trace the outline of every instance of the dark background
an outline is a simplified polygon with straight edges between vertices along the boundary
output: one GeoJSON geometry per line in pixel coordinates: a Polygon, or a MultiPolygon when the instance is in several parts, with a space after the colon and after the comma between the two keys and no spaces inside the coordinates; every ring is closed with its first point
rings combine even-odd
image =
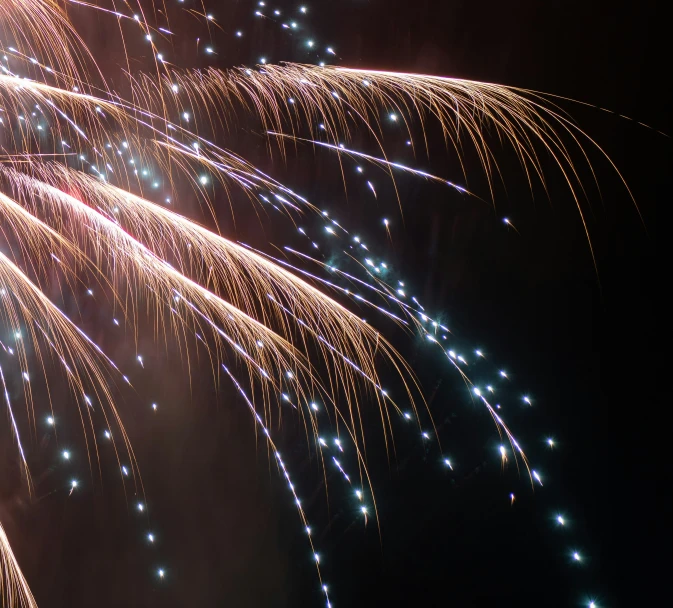
{"type": "MultiPolygon", "coordinates": [[[[450,477],[437,466],[438,453],[422,450],[414,438],[398,432],[397,456],[388,462],[374,439],[369,458],[381,517],[381,538],[372,522],[365,531],[339,478],[330,476],[329,512],[318,467],[312,462],[291,417],[284,422],[283,452],[313,520],[333,606],[580,606],[593,596],[599,606],[635,606],[670,597],[665,578],[671,565],[671,489],[666,314],[660,314],[670,276],[658,250],[661,202],[670,199],[671,140],[616,115],[565,101],[562,106],[608,152],[634,193],[643,222],[615,173],[594,153],[602,197],[592,190],[589,223],[599,270],[594,269],[579,217],[567,190],[551,177],[551,202],[537,192],[533,201],[516,167],[493,208],[411,180],[400,180],[405,219],[396,218],[388,253],[429,310],[442,312],[463,345],[482,347],[511,371],[517,387],[535,396],[535,410],[508,412],[522,442],[545,475],[545,487],[533,492],[511,467],[503,474],[496,454],[497,436],[488,417],[471,404],[456,376],[428,361],[417,343],[399,345],[422,375],[446,449],[461,467],[450,477]],[[561,510],[572,524],[560,532],[550,518],[561,510]],[[581,568],[572,564],[568,553],[576,546],[586,558],[581,568]],[[502,227],[501,215],[510,215],[522,235],[502,227]],[[560,446],[551,454],[542,443],[549,433],[560,446]],[[511,490],[518,495],[514,509],[508,505],[511,490]]],[[[111,463],[102,492],[82,491],[68,500],[63,490],[31,502],[10,493],[2,502],[2,520],[40,606],[297,606],[322,604],[311,557],[287,491],[255,435],[247,411],[226,381],[217,392],[206,380],[187,385],[178,359],[144,344],[148,363],[135,404],[130,398],[124,412],[146,485],[151,524],[127,508],[111,463]],[[158,534],[157,548],[147,549],[141,539],[148,526],[158,534]],[[167,567],[168,579],[159,583],[152,574],[158,563],[167,567]],[[149,415],[146,402],[161,403],[161,416],[149,415]]],[[[612,2],[418,2],[345,2],[310,8],[313,36],[337,47],[344,65],[425,72],[508,84],[558,94],[607,108],[669,133],[670,72],[662,9],[653,4],[623,5],[612,2]]],[[[313,198],[330,196],[330,207],[348,226],[372,226],[384,213],[394,218],[395,202],[381,193],[377,207],[353,185],[346,202],[334,157],[302,148],[273,174],[313,198]]],[[[255,62],[258,57],[312,61],[272,23],[251,20],[252,2],[211,7],[228,31],[246,30],[245,46],[233,47],[223,34],[216,66],[255,62]]],[[[240,153],[267,169],[263,140],[253,124],[232,137],[240,153]]],[[[460,182],[464,181],[439,148],[430,159],[408,161],[460,182]]],[[[238,221],[239,237],[248,241],[282,233],[283,227],[259,224],[253,219],[238,221]]],[[[44,435],[33,449],[38,460],[57,460],[54,442],[44,435]]],[[[470,167],[471,188],[485,187],[476,167],[470,167]]],[[[385,233],[372,231],[368,241],[384,247],[385,233]]],[[[60,476],[57,465],[44,464],[44,478],[60,476]]],[[[116,358],[132,355],[130,346],[117,346],[116,358]]],[[[507,170],[513,163],[504,149],[502,161],[507,170]]],[[[97,21],[98,31],[115,32],[97,21]]]]}

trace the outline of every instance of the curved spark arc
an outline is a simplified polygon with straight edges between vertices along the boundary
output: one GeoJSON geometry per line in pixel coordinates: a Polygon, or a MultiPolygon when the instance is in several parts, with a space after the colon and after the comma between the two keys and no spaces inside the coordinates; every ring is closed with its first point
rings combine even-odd
{"type": "Polygon", "coordinates": [[[30,472],[21,440],[20,434],[13,411],[9,394],[2,366],[0,364],[0,379],[4,393],[5,403],[7,407],[15,440],[16,440],[21,458],[29,490],[31,492],[32,486],[30,472]]]}
{"type": "Polygon", "coordinates": [[[3,606],[15,608],[37,608],[37,603],[31,592],[27,582],[23,574],[15,557],[4,529],[0,523],[0,601],[3,606]]]}

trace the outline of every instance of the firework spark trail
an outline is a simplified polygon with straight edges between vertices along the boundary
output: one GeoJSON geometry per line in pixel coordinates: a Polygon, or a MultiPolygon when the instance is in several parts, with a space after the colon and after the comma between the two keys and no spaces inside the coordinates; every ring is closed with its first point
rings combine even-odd
{"type": "MultiPolygon", "coordinates": [[[[499,432],[504,431],[513,450],[516,462],[516,453],[520,455],[528,472],[531,482],[535,479],[539,481],[530,468],[527,457],[508,427],[486,399],[479,389],[459,366],[457,360],[466,365],[466,360],[451,350],[445,350],[435,336],[426,329],[425,324],[431,324],[435,331],[440,330],[450,333],[448,328],[426,315],[417,300],[413,298],[418,308],[411,306],[394,295],[400,291],[393,288],[370,270],[373,263],[367,264],[358,261],[359,265],[365,271],[366,275],[383,289],[362,280],[350,274],[335,268],[315,258],[288,247],[283,248],[298,256],[309,260],[334,272],[338,273],[388,299],[399,306],[402,311],[424,337],[439,347],[442,353],[459,373],[469,390],[471,395],[476,395],[482,401],[492,417],[499,432]]],[[[323,281],[332,288],[342,290],[350,297],[357,301],[374,307],[385,313],[387,312],[361,296],[327,281],[323,281]]],[[[474,353],[479,357],[484,357],[483,353],[478,350],[474,353]]],[[[288,264],[288,266],[298,272],[304,271],[288,264]]],[[[507,379],[507,373],[500,371],[500,376],[507,379]]],[[[530,405],[529,397],[524,397],[524,401],[530,405]]],[[[348,252],[344,251],[347,256],[352,257],[348,252]]],[[[282,260],[274,260],[281,264],[282,260]]],[[[359,374],[363,371],[358,369],[359,374]]],[[[381,390],[380,386],[376,387],[381,390]]]]}
{"type": "MultiPolygon", "coordinates": [[[[501,438],[503,430],[512,448],[518,470],[518,460],[517,456],[521,458],[527,471],[531,484],[536,481],[542,486],[540,475],[535,470],[531,469],[526,455],[516,439],[501,417],[461,368],[456,360],[468,365],[464,358],[456,355],[451,351],[445,351],[440,347],[443,354],[458,372],[470,391],[471,395],[477,396],[487,409],[492,417],[501,438]]],[[[381,279],[372,273],[366,265],[362,264],[368,276],[387,290],[383,292],[375,286],[358,279],[347,273],[341,273],[350,279],[354,280],[397,303],[421,331],[423,335],[439,346],[439,341],[425,329],[423,323],[430,322],[434,328],[449,332],[448,328],[434,321],[420,310],[422,308],[415,298],[412,298],[419,308],[414,308],[391,294],[392,288],[381,279]]],[[[332,270],[336,269],[314,258],[285,247],[285,249],[332,270]]],[[[333,460],[347,482],[351,483],[350,479],[337,460],[333,460]]],[[[344,290],[347,294],[361,302],[376,306],[363,298],[344,290]]],[[[499,449],[503,466],[506,461],[506,449],[501,445],[499,449]]],[[[444,464],[453,470],[453,466],[448,458],[443,458],[444,464]]],[[[424,440],[430,439],[428,433],[421,431],[421,435],[424,440]]],[[[333,289],[344,289],[332,283],[325,281],[333,289]]],[[[410,419],[410,414],[399,411],[406,419],[410,419]]],[[[478,357],[483,357],[483,353],[477,349],[476,353],[478,357]]],[[[326,447],[326,443],[319,437],[320,445],[326,447]]],[[[296,272],[303,272],[298,268],[291,266],[296,272]]],[[[357,491],[357,496],[361,499],[361,492],[357,491]]],[[[506,378],[506,374],[501,371],[500,375],[506,378]]],[[[524,398],[526,402],[530,404],[530,399],[524,398]]],[[[277,263],[283,262],[272,257],[277,263]]],[[[493,390],[489,385],[488,390],[493,390]]],[[[328,213],[324,212],[325,218],[328,213]]]]}
{"type": "MultiPolygon", "coordinates": [[[[175,213],[139,197],[74,171],[61,171],[63,183],[76,184],[92,203],[114,209],[114,217],[118,221],[129,226],[129,231],[163,259],[176,258],[180,271],[188,274],[196,272],[197,281],[231,297],[232,304],[261,319],[264,324],[274,322],[263,310],[268,292],[289,303],[291,308],[301,313],[305,323],[335,337],[342,351],[364,362],[374,342],[378,349],[390,348],[376,330],[322,292],[281,267],[276,260],[224,238],[175,213]]],[[[372,361],[367,361],[366,366],[374,373],[372,361]]]]}
{"type": "Polygon", "coordinates": [[[9,48],[25,55],[32,65],[36,65],[40,76],[53,73],[52,67],[43,68],[35,57],[43,57],[46,63],[57,66],[70,83],[81,81],[80,74],[87,73],[89,67],[95,68],[95,62],[87,47],[69,20],[66,14],[55,0],[3,0],[0,4],[0,39],[8,38],[16,40],[17,49],[9,48]]]}
{"type": "Polygon", "coordinates": [[[303,142],[327,148],[341,154],[355,158],[361,158],[379,166],[395,169],[432,181],[447,185],[462,193],[479,198],[475,195],[464,188],[453,183],[445,179],[421,170],[416,169],[400,163],[394,162],[345,147],[343,144],[337,145],[315,140],[297,137],[290,135],[273,131],[267,131],[267,134],[274,137],[288,139],[298,142],[303,142]]]}
{"type": "Polygon", "coordinates": [[[8,411],[12,426],[14,437],[17,443],[20,455],[23,463],[24,471],[29,489],[29,491],[32,487],[30,472],[26,459],[25,454],[20,435],[12,407],[9,394],[7,387],[3,370],[0,364],[0,380],[3,386],[5,401],[8,411]]]}
{"type": "MultiPolygon", "coordinates": [[[[458,372],[468,388],[482,401],[492,417],[499,433],[504,432],[514,452],[515,460],[518,467],[517,453],[521,458],[526,468],[529,477],[532,483],[534,478],[539,481],[530,467],[527,456],[502,418],[497,413],[468,376],[460,367],[456,361],[456,355],[451,356],[453,351],[445,351],[438,342],[423,326],[416,317],[409,315],[423,335],[438,346],[443,354],[458,372]]],[[[389,399],[385,390],[372,379],[367,377],[365,373],[351,361],[345,358],[345,362],[355,369],[360,374],[367,378],[381,393],[385,399],[389,399]]],[[[341,353],[326,341],[324,337],[317,335],[318,339],[334,352],[337,356],[344,357],[341,353]]],[[[406,417],[406,413],[401,410],[395,403],[391,401],[398,413],[406,417]]],[[[366,302],[362,297],[357,300],[366,302]]],[[[426,434],[421,434],[427,439],[426,434]]],[[[297,319],[301,325],[301,319],[297,319]]],[[[288,314],[292,313],[286,310],[288,314]]],[[[460,360],[464,362],[461,356],[460,360]]],[[[416,419],[418,415],[416,411],[416,419]]]]}
{"type": "MultiPolygon", "coordinates": [[[[378,312],[394,320],[401,325],[408,326],[408,322],[390,311],[361,296],[360,294],[353,293],[350,289],[340,286],[330,281],[291,264],[288,262],[247,246],[251,249],[273,261],[280,266],[284,266],[292,270],[296,273],[309,277],[311,280],[316,281],[328,286],[329,288],[341,293],[361,303],[373,308],[378,312]]],[[[319,264],[328,270],[342,274],[351,278],[356,281],[361,281],[329,265],[309,256],[304,256],[319,264]]],[[[285,250],[299,255],[303,255],[286,246],[285,250]]],[[[380,293],[384,293],[372,286],[371,287],[380,293]]]]}
{"type": "Polygon", "coordinates": [[[242,69],[225,72],[213,69],[193,73],[175,70],[169,76],[197,99],[218,100],[226,107],[231,107],[235,101],[253,103],[268,130],[275,131],[287,120],[293,128],[290,135],[296,136],[300,120],[304,120],[313,137],[320,130],[327,133],[331,143],[338,146],[343,139],[349,140],[352,128],[366,126],[381,135],[381,108],[388,108],[397,115],[408,117],[432,116],[437,120],[448,143],[452,145],[461,159],[462,133],[476,149],[489,179],[497,172],[497,165],[484,133],[486,124],[492,125],[512,146],[526,169],[530,169],[544,184],[544,176],[534,146],[535,141],[550,152],[562,167],[569,162],[568,175],[579,185],[568,151],[552,126],[557,117],[551,111],[523,96],[526,91],[489,83],[416,74],[315,66],[298,64],[268,65],[261,71],[242,69]],[[350,116],[346,109],[354,110],[350,116]]]}
{"type": "MultiPolygon", "coordinates": [[[[88,240],[93,246],[105,244],[99,254],[114,254],[122,276],[130,278],[137,274],[139,286],[148,282],[164,303],[170,301],[173,290],[186,291],[198,303],[199,307],[230,328],[237,341],[254,344],[263,337],[268,341],[271,353],[283,360],[281,350],[291,360],[296,359],[296,354],[271,331],[214,294],[185,277],[125,231],[115,222],[71,195],[55,187],[24,174],[16,173],[9,169],[0,167],[0,172],[12,180],[14,186],[26,204],[38,205],[46,201],[50,211],[59,213],[56,218],[60,234],[65,233],[84,248],[88,240]],[[81,225],[89,227],[88,231],[80,229],[81,225]]],[[[287,364],[281,367],[287,369],[287,364]]],[[[266,360],[271,361],[270,355],[266,360]]]]}
{"type": "MultiPolygon", "coordinates": [[[[443,355],[458,372],[472,396],[477,396],[487,409],[493,420],[501,438],[503,430],[512,448],[517,470],[519,466],[518,457],[520,457],[525,467],[532,486],[536,480],[542,486],[539,474],[531,469],[527,456],[504,421],[464,371],[458,366],[458,361],[467,366],[467,361],[461,356],[456,354],[451,350],[445,351],[438,340],[425,327],[424,323],[430,323],[436,331],[440,330],[450,333],[448,328],[429,317],[422,311],[423,307],[413,298],[417,308],[409,305],[394,295],[396,293],[400,295],[399,290],[395,290],[378,276],[371,272],[369,266],[377,267],[367,258],[368,264],[360,263],[361,268],[365,270],[366,275],[384,290],[342,271],[338,271],[350,280],[355,281],[397,304],[413,323],[423,336],[440,348],[443,355]]],[[[365,303],[406,324],[406,322],[357,294],[270,256],[266,256],[278,263],[285,265],[297,272],[305,274],[328,285],[332,289],[340,290],[359,303],[365,303]]],[[[284,249],[333,271],[337,269],[317,259],[287,247],[284,249]]],[[[329,344],[323,336],[316,336],[338,356],[343,357],[343,354],[329,344]]],[[[348,231],[329,217],[325,210],[322,215],[324,219],[338,226],[348,235],[348,231]]],[[[389,398],[386,392],[370,378],[366,378],[382,393],[384,398],[389,398]]],[[[345,359],[346,363],[353,367],[357,373],[366,376],[352,361],[345,359]]],[[[410,415],[403,411],[393,402],[396,409],[406,420],[410,419],[410,415]]],[[[506,452],[500,445],[501,458],[504,465],[506,452]]],[[[422,430],[421,435],[423,439],[428,440],[430,435],[422,430]]],[[[337,463],[338,468],[350,483],[348,476],[337,463]]],[[[446,465],[453,469],[449,459],[443,459],[446,465]]],[[[476,350],[477,357],[484,357],[483,352],[476,350]]],[[[296,321],[301,325],[303,321],[295,316],[296,321]]],[[[507,378],[506,374],[501,370],[500,376],[507,378]]],[[[524,401],[530,405],[529,397],[525,397],[524,401]]],[[[303,229],[299,229],[301,233],[308,237],[303,229]]],[[[285,309],[285,312],[292,315],[291,311],[285,309]]],[[[357,236],[355,241],[361,244],[357,236]]],[[[347,256],[351,257],[349,253],[344,251],[347,256]]],[[[259,251],[260,255],[268,255],[259,251]]],[[[489,385],[488,390],[493,390],[489,385]]],[[[325,445],[321,439],[321,445],[325,445]]]]}
{"type": "Polygon", "coordinates": [[[0,524],[0,602],[3,607],[12,608],[37,608],[37,604],[31,592],[27,582],[20,568],[12,550],[8,539],[3,527],[0,524]]]}
{"type": "MultiPolygon", "coordinates": [[[[126,451],[130,459],[137,491],[142,484],[130,443],[115,405],[111,390],[112,380],[107,370],[116,368],[113,362],[45,296],[8,257],[0,252],[0,283],[3,287],[3,295],[0,299],[0,312],[10,327],[25,327],[28,335],[17,340],[19,359],[23,361],[22,368],[27,369],[24,341],[29,339],[35,349],[38,360],[43,359],[36,330],[46,338],[51,350],[68,370],[68,380],[78,405],[90,466],[92,463],[89,443],[93,441],[93,450],[99,463],[96,435],[88,408],[82,408],[79,397],[86,394],[85,386],[89,384],[101,405],[107,422],[110,416],[115,421],[122,437],[126,451]]],[[[34,418],[32,401],[27,400],[34,418]]]]}
{"type": "MultiPolygon", "coordinates": [[[[415,325],[423,336],[440,348],[443,355],[458,372],[469,391],[472,398],[477,397],[486,407],[494,422],[501,439],[503,430],[512,449],[516,466],[519,471],[519,456],[525,466],[532,488],[536,481],[541,487],[543,483],[540,474],[531,468],[526,454],[502,418],[495,410],[481,391],[461,368],[457,362],[467,366],[468,362],[452,350],[445,351],[435,336],[426,329],[424,324],[430,323],[435,331],[441,330],[450,333],[448,328],[429,317],[423,312],[423,308],[415,297],[411,298],[418,308],[409,305],[392,294],[405,295],[387,284],[383,279],[372,272],[370,268],[379,269],[370,259],[366,258],[365,263],[357,261],[367,276],[384,290],[344,272],[340,273],[351,281],[355,281],[399,305],[401,309],[415,325]]],[[[333,271],[337,269],[317,259],[287,247],[284,249],[333,271]]],[[[379,307],[346,289],[345,293],[359,302],[379,307]]],[[[348,235],[348,231],[328,216],[327,212],[323,211],[323,218],[338,226],[348,235]]],[[[501,445],[499,449],[503,468],[507,460],[505,448],[501,445]]],[[[444,458],[444,464],[453,470],[453,466],[448,458],[444,458]]],[[[421,431],[421,437],[426,440],[430,439],[429,433],[421,431]]],[[[325,281],[332,289],[343,289],[333,283],[325,281]]],[[[499,370],[500,378],[509,379],[505,371],[499,370]]],[[[554,440],[547,437],[546,444],[553,448],[554,440]]],[[[475,350],[477,358],[484,358],[483,351],[475,350]]],[[[521,399],[530,406],[532,404],[529,397],[525,396],[521,399]]],[[[337,466],[348,482],[348,477],[337,461],[337,466]]],[[[411,420],[411,415],[400,411],[407,420],[411,420]]],[[[300,233],[310,239],[303,229],[299,229],[300,233]]],[[[301,269],[289,265],[289,267],[301,273],[301,269]]],[[[493,386],[486,386],[488,391],[493,392],[493,386]]],[[[356,243],[363,245],[359,238],[355,237],[356,243]]],[[[348,252],[343,251],[348,257],[352,257],[348,252]]],[[[385,264],[381,263],[382,268],[388,268],[385,264]]],[[[382,395],[387,396],[384,390],[382,395]]],[[[561,523],[563,518],[559,516],[561,523]]]]}
{"type": "Polygon", "coordinates": [[[326,586],[323,582],[319,556],[316,550],[312,536],[310,532],[311,529],[305,512],[297,493],[296,489],[291,480],[289,473],[273,440],[269,430],[256,410],[254,405],[238,381],[226,365],[222,364],[222,367],[231,380],[246,404],[255,421],[256,426],[260,428],[264,434],[268,445],[277,461],[278,465],[282,470],[294,499],[296,508],[304,528],[307,532],[307,538],[314,556],[317,573],[328,607],[329,608],[330,604],[328,590],[326,586]]]}

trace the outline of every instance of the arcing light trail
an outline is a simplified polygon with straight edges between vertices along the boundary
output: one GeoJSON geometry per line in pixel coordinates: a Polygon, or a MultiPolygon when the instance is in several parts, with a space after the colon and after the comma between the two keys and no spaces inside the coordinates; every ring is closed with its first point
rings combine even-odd
{"type": "Polygon", "coordinates": [[[463,187],[454,184],[447,180],[424,171],[412,168],[400,163],[388,161],[384,159],[347,148],[342,144],[336,145],[316,140],[307,139],[267,130],[267,134],[275,137],[289,139],[293,141],[305,142],[330,149],[342,154],[357,158],[361,158],[377,165],[399,170],[420,177],[449,186],[460,192],[465,193],[471,196],[475,196],[463,187]]]}
{"type": "MultiPolygon", "coordinates": [[[[542,485],[543,475],[530,467],[526,455],[499,413],[467,375],[484,354],[471,361],[446,346],[449,329],[425,313],[407,282],[389,283],[390,269],[359,238],[298,193],[219,144],[221,134],[241,110],[259,115],[265,130],[278,140],[306,141],[373,164],[392,174],[395,170],[450,186],[461,194],[476,195],[428,172],[390,161],[382,136],[383,123],[393,123],[406,132],[409,146],[417,148],[410,129],[416,117],[423,123],[420,148],[428,149],[427,132],[431,121],[462,160],[461,147],[470,144],[480,160],[493,197],[495,176],[500,170],[485,133],[492,128],[518,157],[529,182],[546,183],[538,150],[550,155],[571,192],[583,220],[583,190],[573,156],[587,158],[579,142],[589,138],[536,94],[500,85],[426,75],[326,67],[325,57],[337,57],[334,45],[307,38],[305,50],[319,65],[264,63],[260,69],[186,71],[175,68],[168,50],[159,46],[182,34],[156,13],[152,2],[125,3],[128,14],[79,0],[68,2],[72,10],[95,10],[118,22],[124,49],[127,25],[153,50],[147,73],[128,78],[133,102],[110,91],[104,75],[65,12],[55,0],[0,0],[0,47],[10,38],[0,69],[0,127],[5,135],[0,158],[0,209],[11,254],[0,254],[0,315],[16,339],[16,351],[2,344],[6,352],[17,355],[31,425],[38,417],[30,385],[28,340],[40,363],[48,351],[60,361],[75,396],[91,468],[101,469],[97,436],[103,423],[104,437],[111,442],[123,477],[132,477],[136,496],[144,495],[138,465],[111,390],[117,375],[130,385],[130,379],[42,292],[56,264],[59,290],[72,294],[82,275],[92,278],[120,307],[126,323],[138,329],[140,302],[148,302],[155,325],[177,340],[189,361],[191,335],[208,350],[214,368],[223,368],[262,429],[293,494],[304,528],[310,529],[286,467],[270,437],[271,403],[291,403],[305,423],[307,437],[316,445],[324,471],[329,461],[352,489],[354,476],[345,456],[322,457],[330,444],[355,455],[359,475],[358,514],[368,521],[363,485],[373,488],[365,463],[365,431],[361,410],[366,395],[375,397],[386,443],[393,434],[391,413],[418,424],[421,443],[433,439],[421,421],[423,398],[412,370],[375,327],[325,292],[335,292],[418,333],[454,367],[469,391],[489,412],[501,437],[507,436],[517,466],[521,457],[531,482],[542,485]],[[148,199],[160,191],[167,205],[176,202],[175,191],[165,192],[164,184],[186,183],[215,218],[210,189],[238,187],[256,204],[271,205],[307,239],[314,252],[340,247],[357,268],[350,272],[332,267],[321,253],[310,255],[285,245],[285,251],[328,272],[329,278],[225,238],[148,199]],[[403,382],[405,396],[394,401],[383,387],[378,373],[381,363],[390,363],[403,382]],[[346,147],[355,130],[364,130],[381,150],[380,157],[346,147]],[[251,398],[225,362],[233,356],[247,370],[251,398]],[[321,231],[311,237],[295,224],[299,217],[321,222],[321,231]],[[261,387],[264,418],[254,408],[255,387],[261,387]],[[102,421],[95,418],[90,393],[101,407],[102,421]],[[371,300],[356,292],[352,284],[367,290],[371,300]],[[9,64],[18,61],[25,77],[9,64]],[[118,451],[116,437],[120,436],[125,449],[118,451]],[[328,424],[338,425],[333,438],[328,424]]],[[[0,528],[0,590],[7,605],[36,606],[3,532],[0,528]]],[[[310,9],[304,6],[291,18],[259,1],[253,18],[264,18],[294,37],[310,9]]],[[[0,368],[12,429],[28,478],[20,416],[16,416],[0,368]]],[[[180,7],[209,27],[223,29],[213,14],[180,7]]],[[[311,542],[325,603],[332,606],[320,572],[320,559],[311,542]]],[[[384,196],[366,176],[362,183],[378,200],[384,196]]],[[[205,54],[217,54],[216,44],[196,42],[205,54]]],[[[82,485],[72,477],[66,482],[71,494],[82,485]]],[[[453,472],[456,463],[444,456],[439,460],[453,472]]],[[[505,465],[508,451],[500,445],[499,458],[505,465]]],[[[163,565],[154,571],[161,580],[168,571],[163,565]]],[[[144,370],[145,362],[139,353],[135,360],[144,370]]],[[[371,492],[372,514],[377,505],[371,492]]]]}

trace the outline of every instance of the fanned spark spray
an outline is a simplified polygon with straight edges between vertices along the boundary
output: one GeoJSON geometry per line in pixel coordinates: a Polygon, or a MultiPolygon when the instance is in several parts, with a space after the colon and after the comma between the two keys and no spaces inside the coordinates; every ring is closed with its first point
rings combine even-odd
{"type": "MultiPolygon", "coordinates": [[[[79,412],[90,467],[102,473],[98,447],[101,423],[104,438],[112,442],[126,492],[127,481],[140,513],[146,511],[138,463],[114,401],[114,386],[131,381],[103,351],[47,296],[49,285],[74,296],[85,282],[101,288],[136,334],[145,308],[158,334],[177,341],[188,362],[195,348],[206,348],[215,374],[223,368],[264,434],[288,484],[308,536],[325,602],[331,606],[306,514],[269,430],[285,404],[291,404],[324,466],[335,467],[357,499],[362,519],[378,518],[370,476],[365,465],[366,432],[360,407],[367,400],[378,405],[386,446],[392,446],[394,418],[416,422],[423,444],[438,438],[413,371],[379,330],[337,300],[337,296],[383,316],[411,334],[422,335],[456,371],[471,395],[489,411],[503,442],[508,442],[517,467],[521,461],[532,484],[543,485],[490,395],[509,378],[503,369],[490,386],[479,388],[470,379],[471,368],[486,357],[478,349],[469,359],[445,345],[450,330],[424,311],[407,283],[390,281],[387,263],[377,258],[362,240],[305,197],[220,144],[223,134],[242,111],[259,119],[269,139],[287,153],[286,142],[305,142],[381,169],[396,191],[395,172],[444,184],[470,197],[469,189],[421,169],[390,161],[381,127],[387,120],[407,129],[407,145],[428,155],[429,129],[436,129],[462,162],[465,147],[477,154],[493,199],[501,171],[490,138],[509,144],[532,188],[536,181],[547,188],[541,153],[550,156],[572,195],[584,224],[586,194],[574,159],[579,158],[592,171],[583,144],[601,149],[543,94],[495,84],[415,74],[325,66],[339,56],[334,46],[305,40],[305,52],[319,65],[269,63],[260,56],[260,67],[227,70],[178,68],[161,46],[177,35],[151,1],[125,2],[112,8],[75,0],[64,3],[72,10],[98,12],[116,21],[126,50],[127,28],[140,35],[153,52],[145,73],[131,76],[129,53],[125,50],[127,96],[112,91],[106,82],[115,76],[99,68],[66,12],[57,0],[0,0],[0,227],[9,253],[0,253],[0,314],[16,338],[16,347],[1,344],[6,354],[17,357],[24,387],[28,426],[36,425],[30,363],[36,361],[48,387],[47,356],[54,358],[64,371],[79,412]],[[169,183],[172,192],[189,189],[216,219],[211,190],[219,185],[228,193],[237,188],[255,205],[271,207],[306,238],[311,254],[283,245],[286,258],[233,241],[150,199],[169,183]],[[355,264],[355,270],[336,269],[321,253],[326,238],[355,264]],[[401,378],[406,395],[393,399],[382,386],[382,364],[401,378]],[[375,142],[379,152],[355,151],[350,142],[362,131],[375,142]],[[247,387],[226,365],[230,358],[246,369],[247,387]],[[321,234],[310,235],[299,220],[322,222],[321,234]],[[412,124],[420,124],[421,140],[414,139],[412,124]],[[101,420],[93,413],[93,401],[100,404],[101,420]],[[354,453],[355,467],[340,454],[354,453]]],[[[37,606],[0,526],[0,591],[5,606],[37,606]]],[[[12,432],[20,453],[29,491],[30,477],[21,427],[25,422],[14,410],[2,367],[0,373],[12,432]]],[[[298,8],[296,21],[258,2],[253,17],[273,22],[293,36],[309,7],[298,8]]],[[[225,31],[215,17],[204,9],[182,8],[201,21],[208,31],[225,31]]],[[[212,36],[196,40],[196,48],[207,55],[217,55],[212,36]]],[[[371,197],[384,196],[371,179],[364,180],[371,197]]],[[[510,451],[500,444],[498,456],[505,467],[510,451]]],[[[439,458],[449,472],[457,465],[444,454],[439,458]]],[[[393,240],[389,218],[382,219],[388,239],[393,240]]],[[[81,485],[77,479],[68,480],[71,495],[81,485]]],[[[161,580],[167,572],[163,565],[155,570],[161,580]]],[[[52,408],[46,420],[55,427],[52,408]]]]}
{"type": "Polygon", "coordinates": [[[22,608],[37,608],[37,604],[23,575],[19,567],[10,545],[8,539],[2,526],[0,524],[0,598],[3,606],[22,608]]]}

